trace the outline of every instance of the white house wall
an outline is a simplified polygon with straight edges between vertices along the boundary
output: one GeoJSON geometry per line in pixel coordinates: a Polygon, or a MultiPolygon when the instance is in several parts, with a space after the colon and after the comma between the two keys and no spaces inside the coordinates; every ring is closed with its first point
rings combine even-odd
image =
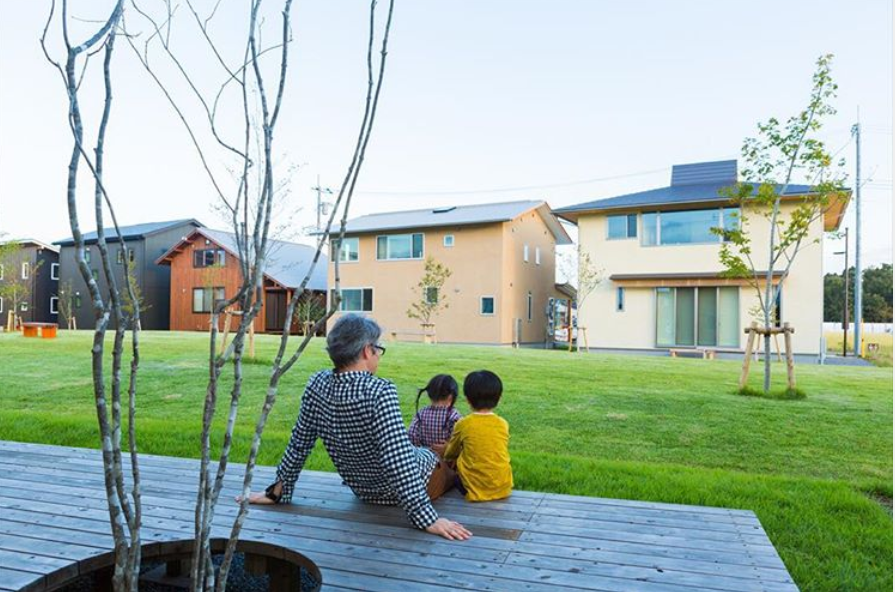
{"type": "MultiPolygon", "coordinates": [[[[701,273],[721,272],[723,268],[718,259],[720,244],[641,246],[642,220],[638,217],[638,238],[607,240],[606,214],[579,217],[579,250],[589,254],[596,268],[603,270],[604,280],[590,296],[586,297],[579,312],[579,326],[586,327],[590,347],[645,349],[655,348],[656,305],[654,288],[626,287],[625,311],[616,312],[616,288],[620,285],[608,279],[615,274],[701,273]]],[[[782,320],[794,326],[793,347],[796,353],[818,355],[821,346],[823,309],[822,222],[817,220],[812,227],[807,246],[799,254],[789,276],[784,283],[782,302],[782,320]]],[[[745,349],[746,339],[743,330],[753,319],[759,301],[753,287],[743,286],[740,290],[740,347],[745,349]]],[[[756,267],[766,270],[767,257],[758,255],[766,249],[770,224],[761,217],[749,221],[755,251],[756,267]]],[[[784,216],[794,207],[784,203],[784,216]]],[[[782,269],[784,265],[778,262],[777,269],[782,269]]]]}

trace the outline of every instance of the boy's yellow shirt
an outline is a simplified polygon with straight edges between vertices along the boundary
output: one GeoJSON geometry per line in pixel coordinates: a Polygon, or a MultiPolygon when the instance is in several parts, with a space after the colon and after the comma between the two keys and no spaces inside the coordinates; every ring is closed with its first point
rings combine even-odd
{"type": "Polygon", "coordinates": [[[467,492],[466,499],[470,501],[485,501],[506,498],[512,493],[513,479],[508,447],[509,439],[509,427],[507,421],[494,414],[473,414],[464,417],[457,421],[444,455],[446,460],[457,460],[457,471],[467,492]]]}

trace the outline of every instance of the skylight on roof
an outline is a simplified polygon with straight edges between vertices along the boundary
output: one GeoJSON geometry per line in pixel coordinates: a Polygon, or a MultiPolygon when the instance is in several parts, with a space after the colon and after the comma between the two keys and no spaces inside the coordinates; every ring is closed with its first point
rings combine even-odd
{"type": "Polygon", "coordinates": [[[451,206],[449,207],[445,207],[433,209],[432,212],[434,214],[446,213],[452,211],[456,209],[456,206],[451,206]]]}

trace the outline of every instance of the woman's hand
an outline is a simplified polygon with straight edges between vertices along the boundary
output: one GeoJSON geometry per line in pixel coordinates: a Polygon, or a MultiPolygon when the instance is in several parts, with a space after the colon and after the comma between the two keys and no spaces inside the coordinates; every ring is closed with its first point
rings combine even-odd
{"type": "MultiPolygon", "coordinates": [[[[266,505],[272,505],[276,503],[265,495],[265,493],[261,492],[255,492],[249,494],[248,499],[249,504],[266,505]]],[[[239,495],[235,497],[235,501],[241,504],[243,499],[243,495],[239,495]]]]}
{"type": "MultiPolygon", "coordinates": [[[[267,496],[266,492],[249,493],[248,500],[249,504],[264,505],[272,505],[277,503],[276,501],[267,496]]],[[[282,495],[282,484],[278,482],[273,488],[272,493],[278,497],[282,495]]],[[[235,499],[236,502],[241,504],[243,500],[243,495],[238,495],[235,499]]]]}
{"type": "Polygon", "coordinates": [[[439,518],[431,525],[425,529],[427,533],[438,535],[449,540],[468,540],[473,534],[459,523],[443,518],[439,518]]]}

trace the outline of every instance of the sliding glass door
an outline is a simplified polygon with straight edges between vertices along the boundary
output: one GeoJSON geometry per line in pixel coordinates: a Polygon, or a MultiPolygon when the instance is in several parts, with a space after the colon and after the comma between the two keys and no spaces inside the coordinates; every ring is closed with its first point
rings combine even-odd
{"type": "Polygon", "coordinates": [[[669,347],[675,345],[675,289],[671,288],[656,288],[657,308],[657,346],[662,347],[669,347]]]}
{"type": "Polygon", "coordinates": [[[656,347],[670,347],[674,346],[689,347],[695,346],[710,347],[739,347],[739,287],[712,287],[682,288],[656,288],[656,347]]]}

